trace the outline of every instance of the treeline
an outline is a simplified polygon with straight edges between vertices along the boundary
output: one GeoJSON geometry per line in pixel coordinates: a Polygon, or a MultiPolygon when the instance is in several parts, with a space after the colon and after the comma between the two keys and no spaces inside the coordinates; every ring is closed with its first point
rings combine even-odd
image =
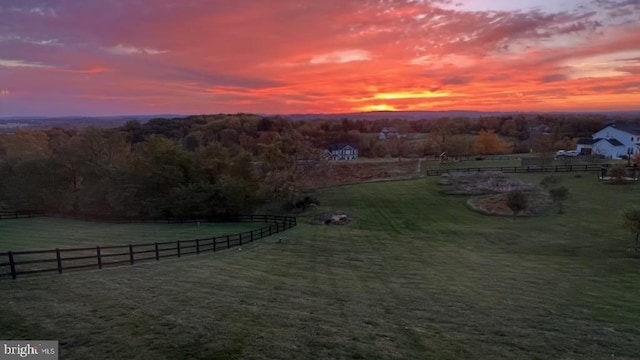
{"type": "Polygon", "coordinates": [[[242,114],[200,115],[174,119],[153,119],[145,123],[130,121],[118,128],[110,129],[97,128],[32,130],[18,129],[15,133],[0,135],[0,208],[37,208],[55,212],[100,215],[186,216],[196,215],[211,216],[249,211],[265,201],[278,198],[297,205],[302,199],[301,190],[309,186],[310,179],[324,175],[326,163],[324,149],[332,143],[356,143],[361,157],[411,157],[436,155],[446,151],[449,156],[533,151],[540,152],[572,148],[576,138],[587,136],[602,128],[609,119],[599,115],[525,115],[483,118],[479,119],[451,118],[432,120],[322,120],[290,121],[284,118],[242,114]],[[378,135],[384,128],[400,135],[379,139],[378,135]]]}
{"type": "Polygon", "coordinates": [[[334,139],[358,144],[360,155],[368,157],[417,157],[438,155],[444,152],[453,156],[506,153],[510,152],[523,153],[532,151],[539,152],[575,148],[575,141],[581,137],[589,137],[611,120],[604,115],[566,114],[520,114],[522,115],[487,116],[477,119],[458,117],[417,120],[391,119],[373,120],[310,120],[297,122],[296,127],[304,134],[311,134],[317,145],[323,145],[334,139]],[[414,134],[413,140],[411,136],[398,139],[393,136],[380,140],[376,135],[386,128],[391,128],[397,133],[403,135],[414,134]],[[483,139],[479,140],[475,137],[483,134],[483,139]],[[415,134],[428,134],[418,138],[415,134]]]}
{"type": "Polygon", "coordinates": [[[324,163],[322,151],[316,148],[285,120],[276,119],[265,122],[258,116],[227,116],[193,117],[183,119],[155,119],[143,124],[133,121],[118,129],[87,128],[80,130],[66,130],[57,128],[41,131],[19,129],[14,134],[0,135],[0,207],[18,209],[33,208],[62,213],[133,216],[213,216],[246,212],[263,202],[277,197],[293,204],[300,200],[300,189],[304,188],[306,180],[320,173],[324,163]]]}

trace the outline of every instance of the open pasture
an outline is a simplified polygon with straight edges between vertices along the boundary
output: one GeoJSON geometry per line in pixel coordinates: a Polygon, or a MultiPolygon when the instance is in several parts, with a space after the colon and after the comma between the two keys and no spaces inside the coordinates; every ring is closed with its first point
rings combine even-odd
{"type": "MultiPolygon", "coordinates": [[[[466,209],[466,196],[445,196],[438,191],[437,178],[349,185],[321,190],[315,194],[323,205],[316,212],[345,211],[354,221],[348,226],[324,226],[307,224],[315,213],[299,217],[297,227],[284,233],[284,243],[277,243],[277,235],[251,244],[238,250],[165,261],[161,266],[155,262],[96,271],[0,281],[0,338],[60,339],[64,359],[438,359],[640,359],[640,262],[626,253],[629,236],[619,225],[622,208],[640,202],[640,186],[606,186],[588,175],[562,174],[563,183],[573,195],[565,204],[565,214],[559,215],[552,211],[540,217],[517,219],[484,216],[466,209]]],[[[543,175],[517,175],[524,180],[538,183],[543,175]]]]}
{"type": "Polygon", "coordinates": [[[6,251],[33,250],[74,247],[84,247],[134,244],[206,238],[221,235],[234,234],[262,227],[264,223],[217,223],[213,222],[160,224],[144,223],[117,224],[92,222],[46,217],[0,220],[0,252],[6,251]]]}

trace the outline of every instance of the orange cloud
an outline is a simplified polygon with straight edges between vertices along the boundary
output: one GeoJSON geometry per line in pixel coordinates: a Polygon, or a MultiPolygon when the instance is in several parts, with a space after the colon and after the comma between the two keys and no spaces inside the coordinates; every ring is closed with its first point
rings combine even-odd
{"type": "Polygon", "coordinates": [[[152,112],[189,113],[234,112],[283,113],[440,109],[549,111],[558,110],[637,110],[640,78],[640,23],[640,5],[633,1],[613,0],[595,2],[564,10],[548,2],[536,0],[537,10],[526,7],[532,0],[523,1],[520,10],[515,2],[507,8],[489,10],[467,1],[456,7],[447,1],[361,0],[282,0],[277,2],[204,0],[183,1],[173,0],[142,0],[140,5],[88,0],[76,6],[53,0],[41,0],[37,10],[18,4],[11,13],[0,12],[0,20],[6,30],[0,37],[0,86],[18,95],[0,108],[0,115],[62,113],[145,113],[152,112]]]}

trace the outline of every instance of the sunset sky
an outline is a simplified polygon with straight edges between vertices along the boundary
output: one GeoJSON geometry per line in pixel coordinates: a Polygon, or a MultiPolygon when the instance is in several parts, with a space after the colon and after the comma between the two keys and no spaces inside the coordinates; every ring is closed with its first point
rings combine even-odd
{"type": "Polygon", "coordinates": [[[186,114],[250,112],[255,113],[332,113],[379,110],[594,111],[603,110],[640,110],[640,0],[246,0],[0,0],[0,116],[51,115],[186,114]]]}

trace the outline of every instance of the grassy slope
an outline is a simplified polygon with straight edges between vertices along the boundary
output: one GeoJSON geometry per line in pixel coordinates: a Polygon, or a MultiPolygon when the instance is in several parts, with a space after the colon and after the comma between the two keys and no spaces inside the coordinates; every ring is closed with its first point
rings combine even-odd
{"type": "Polygon", "coordinates": [[[564,215],[514,220],[482,216],[466,210],[464,197],[446,197],[437,193],[436,178],[399,182],[364,184],[327,189],[317,194],[325,209],[340,209],[356,217],[351,226],[329,227],[303,224],[287,233],[283,245],[267,238],[239,250],[99,271],[0,282],[0,338],[40,338],[61,339],[65,359],[115,358],[179,358],[396,359],[436,358],[441,359],[542,359],[639,358],[640,352],[635,343],[640,332],[640,270],[637,260],[626,257],[627,236],[619,227],[619,209],[640,199],[640,187],[603,186],[590,177],[565,177],[565,182],[574,192],[564,215]]]}
{"type": "Polygon", "coordinates": [[[186,240],[198,238],[206,238],[221,235],[234,234],[259,228],[265,224],[261,223],[202,223],[198,225],[194,223],[178,224],[116,224],[85,222],[72,220],[51,218],[16,219],[0,220],[0,252],[10,250],[28,250],[105,245],[120,245],[157,242],[176,240],[186,240]]]}

